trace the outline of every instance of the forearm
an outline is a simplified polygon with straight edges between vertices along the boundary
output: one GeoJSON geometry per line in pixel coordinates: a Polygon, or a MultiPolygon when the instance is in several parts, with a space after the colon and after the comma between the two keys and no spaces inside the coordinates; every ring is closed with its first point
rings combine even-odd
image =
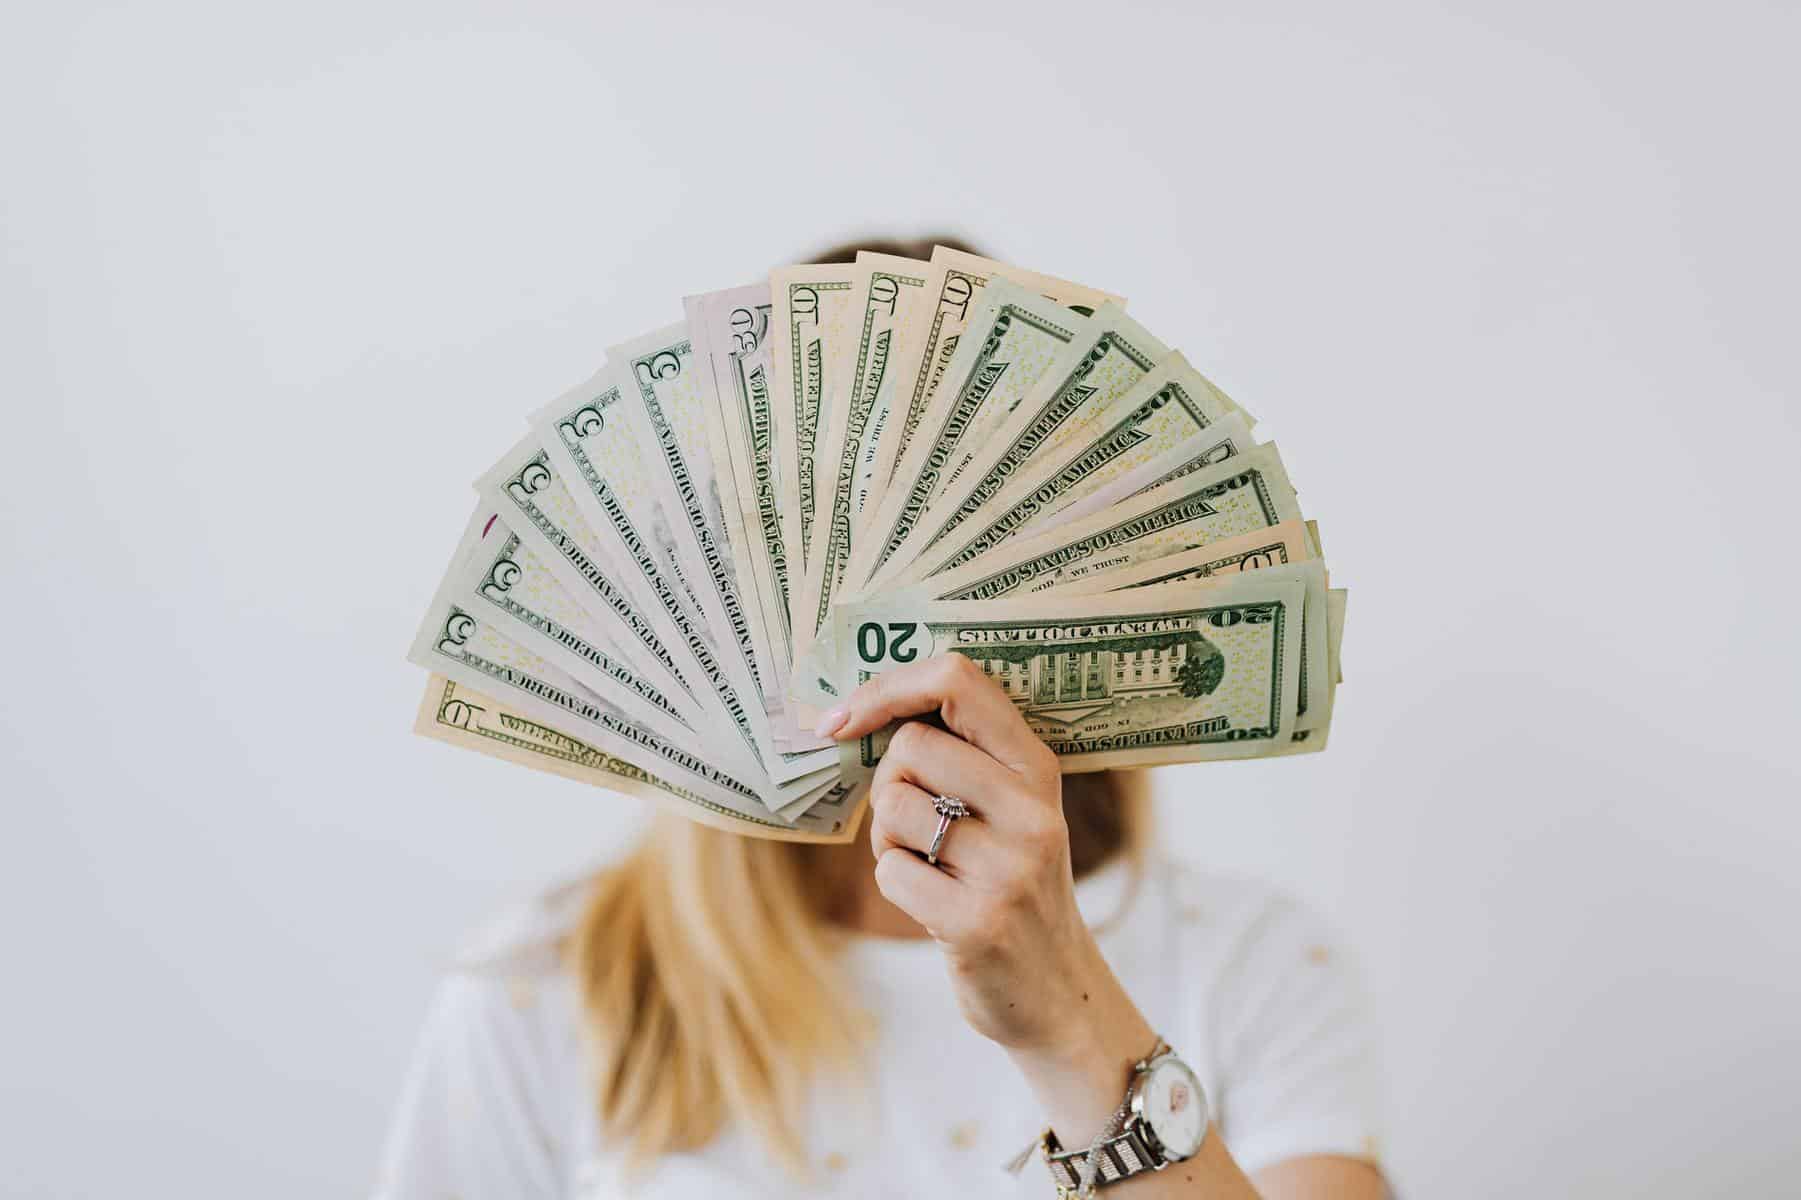
{"type": "MultiPolygon", "coordinates": [[[[963,1015],[972,1029],[1009,1050],[1063,1146],[1085,1149],[1123,1101],[1134,1065],[1149,1054],[1156,1035],[1113,975],[1077,904],[1059,758],[1027,727],[1010,697],[969,658],[952,653],[883,671],[865,683],[820,728],[842,742],[899,722],[870,786],[870,845],[876,859],[874,882],[883,896],[942,944],[963,1015]],[[974,798],[974,815],[952,816],[938,801],[949,796],[974,798]],[[943,728],[907,719],[938,712],[943,728]]],[[[1239,1200],[1259,1197],[1214,1131],[1191,1158],[1107,1187],[1129,1200],[1192,1196],[1239,1200]]],[[[1366,1162],[1311,1155],[1260,1169],[1257,1182],[1268,1200],[1372,1200],[1381,1195],[1382,1177],[1366,1162]]],[[[1172,1073],[1155,1119],[1172,1117],[1195,1081],[1172,1073]]],[[[1197,1106],[1168,1130],[1188,1148],[1203,1112],[1197,1106]]],[[[1175,1060],[1158,1069],[1179,1071],[1175,1060]]]]}
{"type": "MultiPolygon", "coordinates": [[[[1107,1124],[1122,1100],[1134,1066],[1150,1051],[1158,1036],[1103,962],[1099,961],[1092,985],[1083,994],[1081,1011],[1072,1015],[1066,1036],[1055,1047],[1010,1049],[1010,1056],[1033,1090],[1048,1123],[1066,1150],[1085,1148],[1107,1124]]],[[[1236,1165],[1216,1129],[1210,1128],[1199,1152],[1193,1158],[1107,1186],[1105,1196],[1131,1200],[1204,1196],[1211,1200],[1255,1200],[1257,1192],[1236,1165]]],[[[1025,1169],[1045,1172],[1042,1161],[1025,1169]]],[[[1052,1195],[1052,1184],[1046,1175],[1045,1194],[1052,1195]]]]}

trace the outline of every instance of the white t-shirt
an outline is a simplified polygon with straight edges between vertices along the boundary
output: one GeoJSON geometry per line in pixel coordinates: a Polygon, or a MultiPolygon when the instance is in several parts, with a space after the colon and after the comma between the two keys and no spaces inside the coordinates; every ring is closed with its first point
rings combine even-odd
{"type": "MultiPolygon", "coordinates": [[[[712,1200],[717,1197],[1049,1196],[1053,1190],[1041,1161],[1010,1178],[1001,1166],[1035,1137],[1044,1121],[1026,1085],[1001,1049],[970,1030],[959,1014],[937,946],[929,940],[854,939],[845,966],[879,1021],[870,1095],[825,1081],[816,1088],[809,1131],[817,1190],[801,1191],[747,1131],[729,1129],[702,1151],[666,1157],[631,1191],[620,1181],[620,1153],[601,1141],[581,1043],[578,996],[551,948],[581,906],[581,888],[572,886],[509,916],[486,932],[439,989],[399,1106],[375,1195],[380,1200],[600,1200],[712,1200]]],[[[1199,1074],[1226,1144],[1246,1172],[1292,1157],[1313,1154],[1374,1155],[1376,1054],[1353,974],[1314,917],[1263,885],[1153,860],[1136,882],[1126,864],[1112,865],[1077,883],[1078,900],[1110,964],[1145,1016],[1199,1074]]]]}

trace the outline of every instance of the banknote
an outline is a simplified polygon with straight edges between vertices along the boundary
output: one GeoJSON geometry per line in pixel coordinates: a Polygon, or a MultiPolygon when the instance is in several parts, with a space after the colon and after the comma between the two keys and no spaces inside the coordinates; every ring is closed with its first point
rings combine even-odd
{"type": "Polygon", "coordinates": [[[769,289],[765,282],[686,298],[684,306],[696,350],[710,365],[714,387],[706,425],[727,539],[748,586],[740,589],[756,643],[769,649],[767,668],[774,677],[773,699],[765,686],[766,709],[785,695],[787,663],[792,656],[788,611],[787,547],[782,539],[774,446],[778,434],[769,389],[769,289]]]}
{"type": "Polygon", "coordinates": [[[816,768],[812,762],[794,760],[775,751],[749,668],[735,646],[736,630],[708,621],[704,596],[711,582],[704,573],[683,569],[695,556],[680,545],[692,537],[686,516],[665,501],[657,474],[667,469],[656,437],[641,407],[632,401],[636,386],[618,363],[534,414],[531,421],[546,460],[599,540],[598,556],[616,565],[649,620],[658,627],[696,691],[711,692],[717,709],[760,763],[779,799],[770,805],[778,808],[798,792],[794,780],[816,768]]]}
{"type": "Polygon", "coordinates": [[[1328,589],[1327,594],[1327,672],[1323,707],[1312,729],[1297,731],[1288,745],[1277,751],[1279,755],[1320,752],[1326,748],[1335,705],[1337,688],[1342,682],[1341,658],[1347,595],[1346,589],[1328,589]]]}
{"type": "MultiPolygon", "coordinates": [[[[1324,564],[1317,559],[1303,556],[1286,563],[1268,562],[1259,554],[1235,554],[1229,559],[1217,555],[1214,562],[1192,565],[1183,570],[1169,570],[1160,582],[1138,581],[1110,589],[1115,591],[1182,584],[1203,588],[1214,586],[1250,570],[1267,571],[1270,578],[1298,579],[1305,585],[1302,617],[1296,642],[1299,659],[1296,718],[1289,735],[1291,739],[1304,739],[1327,720],[1327,695],[1332,682],[1327,663],[1328,589],[1324,564]]],[[[1058,594],[1055,589],[1045,595],[1058,594]]]]}
{"type": "Polygon", "coordinates": [[[1323,708],[1312,731],[1297,734],[1296,741],[1315,741],[1314,749],[1323,749],[1330,726],[1337,686],[1342,682],[1342,647],[1345,612],[1348,595],[1347,589],[1329,589],[1327,591],[1327,657],[1325,699],[1323,708]]]}
{"type": "Polygon", "coordinates": [[[883,570],[871,579],[875,585],[904,575],[910,561],[961,526],[962,521],[998,494],[1038,451],[1055,457],[1060,435],[1081,425],[1125,395],[1171,352],[1165,345],[1117,307],[1103,306],[1075,340],[1067,345],[1030,391],[1010,404],[992,404],[979,416],[932,496],[906,551],[891,555],[883,570]]]}
{"type": "Polygon", "coordinates": [[[652,803],[708,826],[751,837],[804,842],[843,843],[855,836],[860,817],[858,806],[839,800],[836,807],[798,817],[792,825],[764,815],[738,812],[661,778],[544,723],[532,719],[478,691],[435,673],[429,675],[413,730],[424,737],[652,803]]]}
{"type": "MultiPolygon", "coordinates": [[[[541,656],[638,723],[679,747],[706,745],[706,720],[676,714],[674,720],[639,681],[626,679],[623,667],[609,673],[596,670],[597,646],[588,637],[601,635],[589,614],[569,596],[498,517],[478,506],[466,528],[440,592],[469,604],[469,610],[491,622],[496,630],[528,651],[541,656]]],[[[765,803],[776,805],[772,814],[785,823],[829,794],[838,774],[834,760],[772,793],[766,782],[760,789],[765,803]]],[[[713,765],[726,766],[736,761],[743,780],[767,780],[760,763],[728,753],[718,755],[713,765]]]]}
{"type": "MultiPolygon", "coordinates": [[[[1301,655],[1300,684],[1295,737],[1300,737],[1318,727],[1325,718],[1324,695],[1332,682],[1326,665],[1327,575],[1304,523],[1291,521],[1194,549],[1103,572],[1034,594],[1040,596],[1070,597],[1179,583],[1210,582],[1254,570],[1294,567],[1308,589],[1300,638],[1301,655]]],[[[1235,413],[1228,420],[1239,422],[1243,419],[1235,413]]]]}
{"type": "MultiPolygon", "coordinates": [[[[1298,698],[1299,657],[1294,648],[1306,590],[1300,579],[1278,578],[1281,568],[1235,576],[1201,588],[1182,584],[1081,597],[1079,603],[1057,597],[990,603],[911,602],[899,595],[842,605],[835,615],[847,666],[839,685],[847,690],[883,671],[946,652],[967,656],[1007,692],[1034,733],[1059,755],[1065,772],[1270,754],[1291,741],[1298,698]]],[[[845,781],[863,783],[881,761],[891,730],[884,730],[841,744],[840,763],[845,781]]]]}
{"type": "Polygon", "coordinates": [[[1073,522],[1213,465],[1256,444],[1242,411],[1233,410],[1190,443],[1175,447],[1114,478],[1071,496],[1052,514],[1060,521],[1073,522]]]}
{"type": "Polygon", "coordinates": [[[504,515],[509,528],[523,539],[581,605],[603,624],[615,645],[637,665],[640,675],[664,680],[667,691],[680,693],[712,713],[715,702],[685,674],[664,634],[649,617],[617,564],[601,555],[602,538],[588,524],[536,437],[523,438],[475,485],[484,507],[504,515]]]}
{"type": "MultiPolygon", "coordinates": [[[[546,567],[501,520],[499,514],[478,506],[460,540],[446,587],[450,595],[524,649],[542,657],[649,730],[678,745],[703,746],[710,726],[677,698],[657,691],[654,684],[633,675],[624,664],[607,653],[606,634],[598,622],[569,595],[546,567]]],[[[776,815],[787,819],[824,793],[824,784],[836,779],[836,754],[828,751],[826,761],[815,763],[814,770],[783,791],[776,815]]],[[[762,778],[761,764],[751,764],[747,778],[762,778]]]]}
{"type": "Polygon", "coordinates": [[[1318,522],[1313,520],[1308,520],[1304,522],[1308,541],[1314,556],[1323,559],[1325,558],[1318,522]]]}
{"type": "Polygon", "coordinates": [[[996,405],[986,409],[970,432],[960,457],[947,471],[939,488],[960,493],[989,470],[989,464],[1007,462],[1054,445],[1060,434],[1113,403],[1171,350],[1118,306],[1107,305],[1096,311],[1083,337],[1067,346],[1034,388],[1010,407],[996,405]],[[958,484],[971,472],[971,482],[958,484]]]}
{"type": "MultiPolygon", "coordinates": [[[[741,659],[752,688],[761,694],[766,687],[745,604],[741,597],[736,564],[726,535],[719,487],[707,435],[707,416],[713,379],[710,365],[697,353],[684,322],[610,348],[608,354],[638,427],[650,436],[637,448],[655,464],[649,475],[664,517],[680,528],[671,538],[673,557],[707,621],[722,634],[726,647],[741,659]]],[[[604,467],[611,475],[617,468],[610,461],[604,467]]]]}
{"type": "MultiPolygon", "coordinates": [[[[1300,656],[1296,719],[1290,734],[1296,737],[1315,728],[1324,713],[1324,696],[1328,681],[1326,657],[1327,588],[1324,565],[1315,559],[1300,559],[1287,563],[1255,567],[1263,558],[1256,554],[1235,553],[1204,564],[1194,564],[1184,570],[1167,570],[1154,581],[1144,580],[1129,583],[1115,579],[1116,586],[1105,589],[1110,592],[1182,584],[1203,588],[1234,578],[1251,569],[1267,570],[1273,577],[1297,579],[1304,584],[1304,602],[1295,642],[1300,656]]],[[[1054,588],[1036,595],[1047,597],[1066,595],[1063,589],[1054,588]]],[[[1137,570],[1129,567],[1120,575],[1137,570]]]]}
{"type": "Polygon", "coordinates": [[[1343,682],[1341,650],[1346,604],[1349,595],[1346,589],[1328,589],[1329,651],[1329,676],[1334,686],[1343,682]]]}
{"type": "Polygon", "coordinates": [[[1010,595],[1031,595],[1067,583],[1301,518],[1298,503],[1274,443],[1267,443],[1156,488],[1117,507],[1071,523],[1055,522],[1043,532],[1011,539],[973,561],[899,590],[933,600],[991,600],[1010,595]]]}
{"type": "Polygon", "coordinates": [[[691,333],[703,344],[714,371],[714,401],[709,430],[728,535],[743,575],[748,575],[753,585],[744,593],[756,643],[769,648],[767,666],[775,681],[775,697],[764,693],[772,740],[778,749],[792,751],[827,748],[834,743],[812,736],[811,727],[796,720],[787,703],[793,648],[790,618],[790,563],[798,567],[800,556],[789,552],[780,515],[781,489],[778,473],[781,415],[772,400],[770,381],[771,309],[768,284],[762,283],[688,298],[685,302],[691,333]]]}
{"type": "MultiPolygon", "coordinates": [[[[827,766],[836,759],[834,750],[784,751],[774,747],[771,730],[784,705],[769,665],[771,647],[757,643],[733,548],[726,533],[719,478],[709,443],[708,410],[715,407],[711,366],[695,349],[685,322],[608,350],[638,427],[651,437],[639,446],[660,500],[659,511],[677,526],[671,537],[676,564],[695,595],[707,627],[717,636],[720,655],[735,683],[756,698],[764,719],[752,723],[760,753],[773,778],[782,783],[827,766]]],[[[585,449],[603,463],[610,483],[624,484],[631,472],[604,455],[617,454],[623,444],[599,428],[569,445],[585,449]]]]}
{"type": "Polygon", "coordinates": [[[850,586],[855,542],[867,524],[860,516],[876,506],[901,448],[885,446],[915,429],[957,343],[975,296],[996,275],[1084,314],[1117,298],[1077,284],[937,246],[931,263],[860,253],[857,266],[873,268],[872,275],[859,275],[857,286],[868,308],[851,377],[849,415],[840,427],[848,441],[833,440],[833,449],[819,457],[820,464],[836,464],[831,520],[815,523],[804,606],[816,621],[811,635],[803,628],[794,661],[801,681],[789,690],[809,705],[822,706],[834,701],[827,664],[832,656],[828,615],[831,603],[850,586]],[[904,406],[906,416],[888,433],[891,416],[904,406]],[[897,403],[895,393],[908,381],[907,398],[897,403]],[[814,654],[816,640],[827,644],[814,654]]]}
{"type": "Polygon", "coordinates": [[[761,816],[770,808],[755,785],[716,763],[718,759],[699,750],[693,741],[665,737],[634,719],[633,715],[505,635],[496,624],[457,599],[453,566],[413,640],[409,660],[424,668],[495,696],[528,716],[569,733],[645,771],[700,794],[713,803],[740,813],[761,816]]]}
{"type": "Polygon", "coordinates": [[[945,471],[964,451],[965,434],[990,406],[1009,410],[1026,395],[1072,342],[1083,336],[1092,320],[1005,279],[990,279],[949,363],[929,409],[918,425],[874,518],[865,517],[867,530],[857,545],[850,572],[860,591],[877,578],[912,535],[929,499],[937,493],[945,471]]]}
{"type": "Polygon", "coordinates": [[[1242,419],[1229,411],[1202,376],[1173,351],[1107,408],[1056,443],[1008,468],[1009,482],[995,492],[974,491],[958,505],[933,505],[922,522],[922,547],[906,574],[921,579],[947,567],[961,566],[1000,541],[1057,514],[1073,500],[1103,488],[1121,478],[1157,462],[1166,476],[1182,463],[1161,466],[1171,453],[1181,453],[1183,462],[1196,459],[1212,464],[1249,448],[1249,432],[1242,419]],[[1233,437],[1208,439],[1205,447],[1190,444],[1230,415],[1233,437]]]}
{"type": "MultiPolygon", "coordinates": [[[[1126,434],[1069,461],[1065,468],[1049,475],[1041,485],[1021,490],[1016,499],[999,496],[994,521],[964,554],[956,554],[963,539],[941,549],[931,562],[914,562],[899,586],[929,578],[932,572],[964,564],[1005,538],[1046,528],[1051,519],[1072,523],[1095,512],[1243,452],[1253,444],[1240,412],[1232,412],[1209,425],[1204,432],[1187,443],[1142,462],[1124,454],[1067,492],[1060,485],[1113,450],[1126,434]],[[1088,502],[1097,490],[1102,502],[1088,502]]],[[[837,701],[830,682],[837,652],[828,626],[823,630],[802,670],[793,692],[818,708],[837,701]]]]}
{"type": "Polygon", "coordinates": [[[916,361],[930,325],[927,309],[931,297],[925,288],[933,263],[864,251],[858,254],[857,266],[872,271],[872,285],[858,281],[867,298],[870,285],[876,289],[873,304],[865,298],[866,321],[873,315],[873,337],[868,329],[859,337],[857,358],[853,359],[848,393],[853,399],[867,393],[870,410],[863,446],[857,460],[853,496],[854,511],[860,513],[879,496],[876,471],[882,459],[882,442],[894,419],[895,401],[906,382],[897,364],[916,361]],[[896,298],[891,306],[883,301],[887,287],[873,277],[878,273],[889,274],[896,298]]]}
{"type": "Polygon", "coordinates": [[[877,510],[913,435],[935,395],[989,279],[1000,277],[1086,316],[1107,302],[1125,307],[1125,299],[1090,287],[939,245],[933,251],[922,290],[927,304],[914,319],[916,332],[901,337],[901,345],[891,359],[889,375],[896,382],[892,400],[888,403],[888,430],[878,442],[867,507],[877,510]]]}
{"type": "Polygon", "coordinates": [[[810,662],[810,652],[835,596],[843,586],[874,460],[870,448],[880,439],[894,382],[887,369],[917,323],[910,320],[923,298],[922,290],[929,262],[867,253],[859,255],[852,274],[853,292],[860,314],[843,407],[820,438],[820,452],[815,456],[817,510],[794,632],[795,663],[810,662]]]}
{"type": "Polygon", "coordinates": [[[793,841],[850,837],[887,733],[846,746],[812,735],[816,715],[880,671],[940,651],[966,655],[1003,688],[1069,771],[1316,751],[1326,743],[1339,684],[1345,595],[1327,572],[1317,526],[1302,515],[1278,448],[1253,438],[1254,417],[1103,291],[939,246],[928,261],[860,250],[855,262],[778,267],[766,281],[686,297],[679,322],[615,345],[596,374],[529,416],[530,432],[477,482],[477,502],[409,653],[433,677],[417,725],[428,736],[625,792],[722,829],[793,841]]]}
{"type": "Polygon", "coordinates": [[[509,525],[529,541],[537,534],[576,574],[562,576],[581,603],[595,607],[581,585],[605,572],[639,619],[655,628],[669,659],[664,663],[687,681],[690,693],[710,702],[753,756],[760,754],[752,724],[754,699],[733,674],[700,610],[698,598],[679,569],[674,541],[677,525],[662,508],[643,446],[647,440],[612,370],[605,370],[532,415],[535,440],[518,447],[483,480],[484,496],[506,514],[509,525]],[[582,518],[579,526],[551,506],[566,503],[582,518]]]}
{"type": "Polygon", "coordinates": [[[693,740],[706,725],[705,710],[687,694],[639,671],[620,650],[605,622],[578,603],[541,558],[503,521],[500,513],[483,505],[477,507],[458,545],[452,593],[456,599],[494,623],[506,636],[543,656],[577,680],[669,738],[693,740]]]}
{"type": "Polygon", "coordinates": [[[860,312],[853,264],[783,266],[770,274],[774,336],[771,346],[771,382],[784,436],[779,452],[783,460],[779,474],[783,492],[780,511],[795,584],[803,580],[819,487],[817,459],[823,436],[841,406],[860,312]]]}
{"type": "Polygon", "coordinates": [[[596,530],[567,485],[562,456],[554,456],[534,437],[527,437],[477,484],[482,503],[502,514],[510,529],[537,555],[583,607],[636,641],[652,675],[659,669],[702,706],[705,728],[736,736],[712,737],[707,753],[755,787],[771,811],[784,807],[804,788],[770,778],[750,724],[755,714],[720,669],[720,663],[698,628],[699,618],[682,607],[683,602],[655,561],[655,551],[627,523],[623,534],[614,526],[596,530]],[[647,601],[641,593],[652,585],[656,590],[647,601]]]}
{"type": "Polygon", "coordinates": [[[1092,574],[1080,579],[1068,581],[1034,595],[1069,597],[1242,573],[1253,570],[1315,560],[1319,557],[1303,523],[1292,520],[1192,549],[1092,574]]]}

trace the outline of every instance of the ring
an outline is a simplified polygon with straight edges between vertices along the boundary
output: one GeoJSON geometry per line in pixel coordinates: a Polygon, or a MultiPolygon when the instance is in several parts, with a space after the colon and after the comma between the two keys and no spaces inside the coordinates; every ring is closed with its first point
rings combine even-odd
{"type": "Polygon", "coordinates": [[[939,795],[934,798],[933,806],[940,819],[929,849],[927,853],[928,864],[936,865],[949,828],[954,821],[971,815],[971,811],[965,802],[958,798],[946,795],[939,795]]]}

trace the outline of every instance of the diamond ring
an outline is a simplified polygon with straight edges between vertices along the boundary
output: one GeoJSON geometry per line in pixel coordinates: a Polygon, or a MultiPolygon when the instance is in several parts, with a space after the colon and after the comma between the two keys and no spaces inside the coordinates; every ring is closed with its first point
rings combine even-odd
{"type": "Polygon", "coordinates": [[[971,815],[971,811],[965,802],[958,798],[946,795],[938,795],[933,800],[933,807],[939,816],[939,822],[927,854],[927,862],[935,866],[950,825],[955,821],[971,815]]]}

